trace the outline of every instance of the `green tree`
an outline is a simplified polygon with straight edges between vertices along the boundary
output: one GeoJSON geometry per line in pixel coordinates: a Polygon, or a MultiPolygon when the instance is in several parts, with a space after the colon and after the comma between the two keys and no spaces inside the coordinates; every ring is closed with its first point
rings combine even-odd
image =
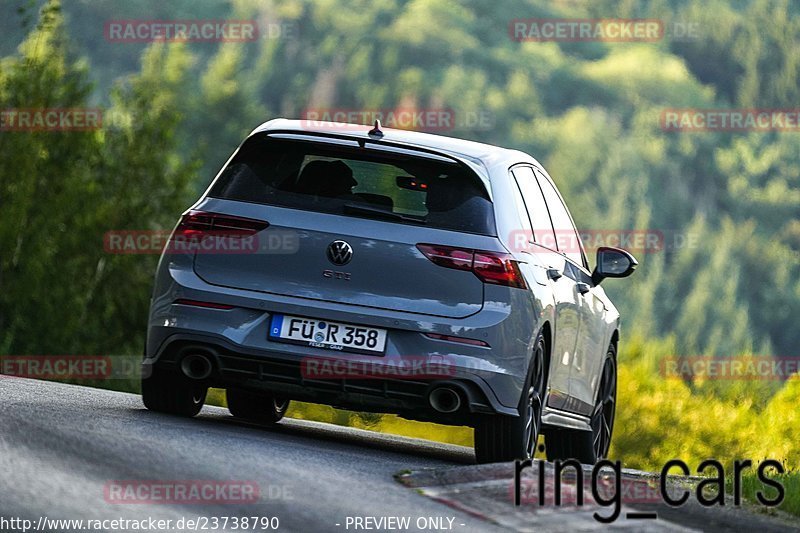
{"type": "MultiPolygon", "coordinates": [[[[107,231],[126,229],[144,230],[170,227],[190,201],[187,193],[196,165],[175,154],[176,130],[180,117],[173,111],[184,82],[185,54],[179,47],[153,47],[144,58],[141,73],[115,92],[113,113],[107,113],[103,128],[95,131],[1,132],[0,139],[0,246],[4,252],[0,258],[0,354],[140,354],[143,346],[148,302],[156,257],[113,255],[105,252],[102,240],[107,231]],[[129,123],[108,123],[111,117],[128,116],[129,123]]],[[[90,88],[85,61],[70,59],[59,3],[52,1],[43,10],[39,23],[14,56],[3,59],[0,80],[0,104],[4,109],[85,108],[90,88]]]]}

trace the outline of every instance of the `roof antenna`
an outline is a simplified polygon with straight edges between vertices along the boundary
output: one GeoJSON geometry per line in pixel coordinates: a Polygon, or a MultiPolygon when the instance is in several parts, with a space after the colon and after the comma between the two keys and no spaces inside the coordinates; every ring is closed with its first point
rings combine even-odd
{"type": "Polygon", "coordinates": [[[376,118],[374,125],[373,129],[372,129],[368,132],[368,136],[373,137],[382,138],[385,134],[381,131],[381,127],[380,120],[376,118]]]}

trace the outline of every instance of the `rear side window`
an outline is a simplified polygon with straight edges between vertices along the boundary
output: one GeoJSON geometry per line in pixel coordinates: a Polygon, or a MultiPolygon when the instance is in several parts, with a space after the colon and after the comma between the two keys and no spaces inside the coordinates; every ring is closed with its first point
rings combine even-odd
{"type": "Polygon", "coordinates": [[[558,249],[578,265],[585,266],[580,237],[575,228],[565,206],[559,196],[550,180],[537,171],[537,175],[541,189],[548,207],[554,229],[558,238],[558,249]]]}
{"type": "Polygon", "coordinates": [[[541,191],[531,168],[526,166],[521,166],[513,169],[513,174],[522,193],[532,227],[533,231],[533,238],[535,242],[541,245],[552,249],[556,249],[556,238],[548,209],[541,191]]]}
{"type": "Polygon", "coordinates": [[[224,170],[209,192],[212,197],[394,222],[488,235],[496,235],[492,205],[480,180],[471,170],[459,164],[388,151],[285,139],[270,138],[267,134],[259,134],[247,140],[224,170]]]}

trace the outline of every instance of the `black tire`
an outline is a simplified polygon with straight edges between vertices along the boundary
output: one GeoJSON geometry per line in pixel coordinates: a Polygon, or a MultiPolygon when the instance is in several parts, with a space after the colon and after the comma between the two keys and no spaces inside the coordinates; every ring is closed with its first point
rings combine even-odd
{"type": "Polygon", "coordinates": [[[226,395],[228,408],[233,416],[252,422],[260,424],[274,424],[281,420],[284,416],[290,404],[289,400],[278,398],[270,393],[259,393],[235,389],[226,389],[226,395]]]}
{"type": "Polygon", "coordinates": [[[543,335],[539,332],[519,403],[520,416],[516,417],[502,415],[484,416],[479,419],[475,427],[474,438],[475,455],[478,463],[490,463],[532,458],[536,450],[537,441],[541,426],[542,409],[544,404],[546,348],[543,335]]]}
{"type": "Polygon", "coordinates": [[[142,396],[143,402],[146,408],[153,411],[189,417],[193,417],[200,412],[206,399],[207,387],[203,385],[191,382],[188,378],[176,373],[168,372],[154,367],[150,376],[141,379],[142,396]]]}
{"type": "Polygon", "coordinates": [[[548,432],[545,438],[547,459],[551,461],[557,460],[576,459],[584,464],[594,464],[599,460],[607,457],[613,432],[615,413],[617,376],[616,357],[616,348],[612,343],[608,350],[603,365],[600,382],[594,408],[590,418],[591,431],[585,431],[565,429],[554,429],[548,432]]]}

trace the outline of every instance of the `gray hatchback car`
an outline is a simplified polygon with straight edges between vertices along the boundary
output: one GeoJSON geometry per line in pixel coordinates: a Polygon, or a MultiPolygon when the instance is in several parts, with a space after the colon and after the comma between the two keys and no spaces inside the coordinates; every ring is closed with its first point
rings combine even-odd
{"type": "Polygon", "coordinates": [[[199,413],[209,387],[225,388],[231,414],[260,424],[281,420],[291,399],[355,410],[396,414],[409,419],[475,427],[475,456],[480,463],[532,457],[539,434],[544,433],[548,458],[575,458],[590,464],[607,454],[614,422],[619,314],[599,284],[606,277],[627,277],[638,264],[630,254],[617,248],[600,248],[592,271],[573,221],[551,178],[537,161],[523,152],[430,134],[343,124],[275,119],[260,126],[246,138],[202,196],[180,219],[159,262],[151,305],[142,383],[143,403],[152,410],[189,416],[199,413]]]}

